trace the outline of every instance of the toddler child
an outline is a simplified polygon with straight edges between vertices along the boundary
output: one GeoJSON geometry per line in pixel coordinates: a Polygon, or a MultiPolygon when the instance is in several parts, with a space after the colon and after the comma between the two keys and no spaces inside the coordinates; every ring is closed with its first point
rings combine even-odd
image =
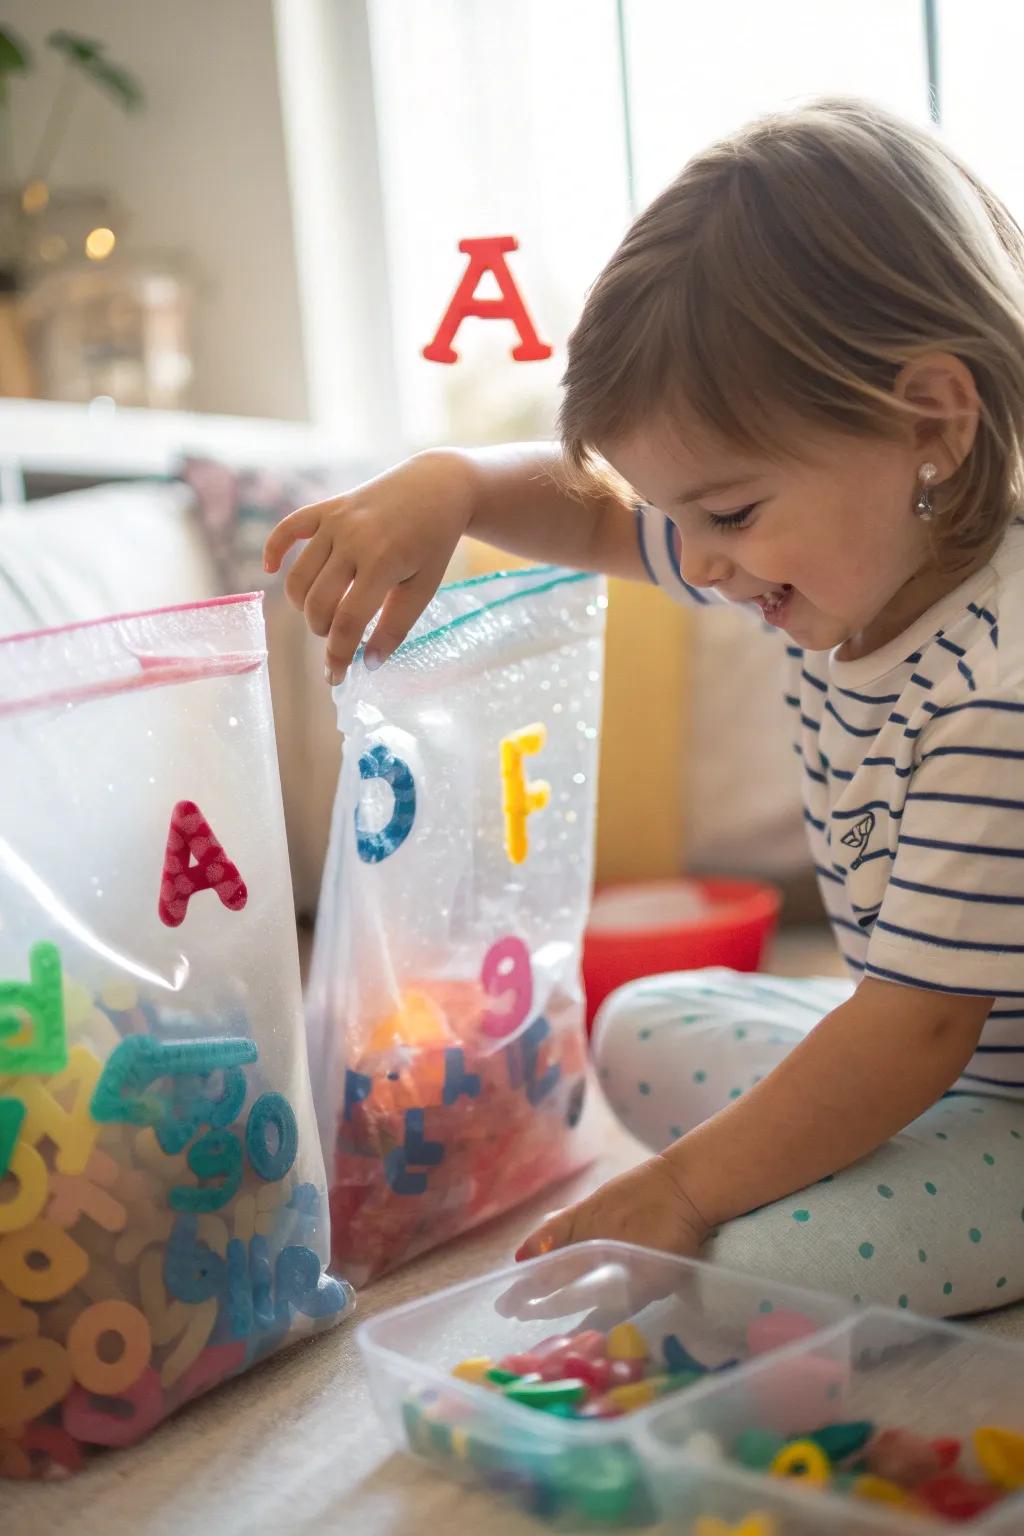
{"type": "Polygon", "coordinates": [[[813,862],[851,981],[781,981],[709,971],[648,978],[613,995],[596,1023],[595,1060],[613,1108],[654,1155],[579,1203],[552,1215],[521,1246],[519,1258],[590,1237],[620,1238],[871,1301],[936,1315],[972,1312],[1024,1297],[1024,235],[996,197],[934,136],[862,101],[824,100],[762,119],[699,155],[635,222],[592,288],[569,346],[559,444],[425,453],[347,494],[291,513],[267,540],[268,571],[304,540],[285,587],[326,646],[328,681],[339,682],[378,609],[363,663],[376,668],[398,646],[437,588],[459,537],[468,532],[523,556],[652,581],[682,602],[737,602],[785,635],[790,719],[813,862]]]}

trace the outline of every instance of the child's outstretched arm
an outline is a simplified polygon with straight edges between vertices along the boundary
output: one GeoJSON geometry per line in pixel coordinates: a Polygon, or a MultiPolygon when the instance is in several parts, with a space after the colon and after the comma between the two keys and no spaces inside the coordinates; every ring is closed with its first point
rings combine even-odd
{"type": "Polygon", "coordinates": [[[759,1084],[646,1163],[601,1187],[587,1199],[548,1218],[522,1245],[516,1258],[527,1258],[568,1243],[604,1236],[694,1254],[708,1233],[729,1220],[799,1190],[869,1154],[934,1104],[957,1078],[974,1051],[993,999],[940,993],[869,979],[862,981],[851,999],[832,1012],[759,1084]]]}
{"type": "Polygon", "coordinates": [[[397,648],[436,591],[459,539],[467,533],[520,556],[643,580],[647,576],[636,538],[634,514],[610,493],[576,496],[559,479],[561,455],[557,445],[535,444],[472,450],[439,449],[426,451],[348,493],[292,512],[271,532],[265,547],[265,569],[274,573],[293,544],[306,541],[286,580],[286,595],[303,612],[314,634],[327,637],[325,672],[331,682],[340,682],[373,615],[382,610],[366,653],[367,666],[378,665],[397,648]]]}

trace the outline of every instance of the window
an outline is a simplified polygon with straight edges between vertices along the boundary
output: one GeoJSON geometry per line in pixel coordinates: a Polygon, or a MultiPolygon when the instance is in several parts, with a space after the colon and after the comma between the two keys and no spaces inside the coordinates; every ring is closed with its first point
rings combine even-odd
{"type": "Polygon", "coordinates": [[[772,0],[764,4],[728,3],[717,5],[666,4],[661,0],[625,0],[626,38],[638,204],[642,206],[666,185],[693,153],[752,118],[801,96],[832,94],[867,96],[916,121],[927,122],[927,83],[921,0],[772,0]]]}
{"type": "MultiPolygon", "coordinates": [[[[927,11],[921,0],[725,0],[718,6],[673,0],[391,0],[307,0],[299,6],[276,0],[283,51],[304,13],[320,17],[284,98],[290,123],[309,116],[312,93],[335,105],[336,134],[323,114],[290,159],[306,182],[296,207],[301,270],[304,221],[322,220],[313,283],[302,276],[312,397],[330,401],[325,424],[349,429],[361,450],[404,449],[442,441],[478,442],[551,434],[566,343],[586,292],[636,211],[662,188],[696,150],[755,115],[805,94],[866,94],[919,122],[928,120],[927,11]],[[460,238],[512,234],[520,245],[508,261],[539,334],[556,349],[547,362],[514,363],[512,324],[467,321],[454,341],[461,360],[452,368],[422,358],[465,268],[460,238]],[[350,232],[328,233],[329,211],[346,202],[350,232]],[[333,154],[346,162],[341,182],[319,173],[333,154]],[[317,368],[336,383],[320,391],[317,368]]],[[[991,59],[984,37],[972,43],[976,82],[991,59]]],[[[969,33],[966,11],[950,7],[951,29],[969,33]]],[[[1010,159],[1014,154],[991,129],[989,151],[1010,159]]],[[[1007,73],[1016,50],[1002,50],[1007,73]]],[[[1023,17],[1010,30],[1024,33],[1023,17]]]]}
{"type": "Polygon", "coordinates": [[[1024,221],[1024,144],[1016,118],[1022,50],[1024,46],[1024,9],[1014,0],[977,0],[970,6],[947,5],[941,13],[943,131],[951,145],[1005,202],[1018,221],[1024,221]]]}
{"type": "Polygon", "coordinates": [[[369,9],[400,406],[405,436],[413,443],[507,439],[551,433],[565,343],[588,286],[627,226],[629,215],[616,18],[613,0],[433,0],[423,6],[371,0],[369,9]],[[516,338],[511,323],[466,322],[453,343],[461,359],[457,367],[428,362],[419,355],[437,327],[467,262],[457,245],[465,236],[514,234],[520,247],[508,261],[538,332],[556,350],[550,361],[515,364],[509,355],[516,338]]]}

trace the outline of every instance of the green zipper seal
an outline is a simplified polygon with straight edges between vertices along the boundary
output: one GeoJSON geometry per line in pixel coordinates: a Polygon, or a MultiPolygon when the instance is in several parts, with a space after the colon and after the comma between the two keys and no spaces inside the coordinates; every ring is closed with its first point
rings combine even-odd
{"type": "MultiPolygon", "coordinates": [[[[580,572],[567,574],[495,599],[467,613],[459,615],[421,636],[406,641],[393,652],[389,660],[406,655],[478,618],[483,615],[512,603],[568,585],[573,585],[583,581],[595,581],[600,579],[598,573],[580,572]]],[[[443,588],[442,592],[458,591],[515,576],[519,572],[499,572],[466,579],[443,588]]],[[[542,575],[558,570],[557,566],[530,567],[531,574],[542,575]]],[[[365,652],[365,646],[361,646],[353,659],[358,661],[365,652]]]]}

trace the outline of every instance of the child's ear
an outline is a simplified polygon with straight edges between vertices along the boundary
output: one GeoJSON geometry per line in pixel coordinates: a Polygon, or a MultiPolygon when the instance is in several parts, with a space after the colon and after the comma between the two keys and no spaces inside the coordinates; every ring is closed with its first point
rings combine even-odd
{"type": "Polygon", "coordinates": [[[974,443],[980,414],[980,401],[972,372],[962,361],[951,353],[932,353],[903,366],[894,384],[894,394],[917,413],[913,424],[914,446],[922,451],[931,448],[939,438],[952,461],[942,468],[947,475],[953,472],[966,457],[974,443]]]}

